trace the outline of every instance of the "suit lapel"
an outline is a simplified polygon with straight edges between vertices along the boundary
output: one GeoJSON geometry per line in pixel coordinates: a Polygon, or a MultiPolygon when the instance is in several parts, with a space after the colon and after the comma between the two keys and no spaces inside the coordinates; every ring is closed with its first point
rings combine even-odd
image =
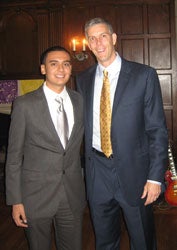
{"type": "Polygon", "coordinates": [[[79,120],[78,119],[79,109],[77,100],[75,96],[74,94],[73,96],[73,92],[68,89],[67,90],[67,91],[71,100],[73,108],[74,122],[72,130],[69,140],[66,146],[67,147],[69,146],[72,141],[75,134],[75,132],[77,129],[76,123],[75,121],[79,120]]]}
{"type": "Polygon", "coordinates": [[[123,95],[128,83],[130,75],[130,68],[129,68],[127,63],[126,60],[122,59],[122,64],[119,76],[117,85],[114,98],[113,107],[113,112],[112,110],[113,115],[114,115],[117,109],[117,105],[118,106],[123,95]]]}
{"type": "Polygon", "coordinates": [[[90,130],[90,133],[92,133],[93,127],[93,105],[94,91],[94,87],[95,79],[96,69],[97,65],[95,65],[92,69],[91,67],[91,71],[88,75],[88,79],[87,77],[86,82],[85,84],[89,87],[84,88],[86,89],[86,93],[85,98],[86,98],[85,103],[86,106],[87,104],[86,111],[87,109],[87,114],[86,114],[88,118],[89,119],[87,119],[90,130]]]}
{"type": "Polygon", "coordinates": [[[51,138],[52,138],[56,141],[56,145],[58,148],[58,146],[62,148],[62,144],[61,143],[54,125],[52,120],[48,106],[47,101],[45,97],[45,95],[43,91],[43,87],[40,87],[36,92],[39,103],[37,108],[40,110],[40,114],[39,119],[40,119],[39,124],[41,124],[46,127],[46,130],[49,137],[51,134],[51,138]]]}
{"type": "Polygon", "coordinates": [[[75,122],[80,120],[80,116],[81,108],[78,104],[78,102],[77,95],[71,90],[67,88],[67,91],[71,100],[73,107],[74,119],[74,123],[72,131],[68,142],[66,146],[67,149],[71,144],[74,140],[75,142],[75,135],[76,137],[79,131],[76,131],[80,128],[79,127],[77,124],[79,123],[75,122]]]}

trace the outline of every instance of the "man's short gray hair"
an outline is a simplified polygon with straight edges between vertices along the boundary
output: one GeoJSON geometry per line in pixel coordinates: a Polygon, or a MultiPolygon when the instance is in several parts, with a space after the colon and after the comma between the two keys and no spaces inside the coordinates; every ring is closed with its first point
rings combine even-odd
{"type": "Polygon", "coordinates": [[[92,27],[93,25],[100,24],[104,24],[108,27],[110,34],[113,34],[113,28],[111,24],[106,20],[103,19],[99,17],[95,18],[94,18],[86,22],[84,29],[86,38],[88,38],[88,36],[87,32],[88,28],[92,27]]]}

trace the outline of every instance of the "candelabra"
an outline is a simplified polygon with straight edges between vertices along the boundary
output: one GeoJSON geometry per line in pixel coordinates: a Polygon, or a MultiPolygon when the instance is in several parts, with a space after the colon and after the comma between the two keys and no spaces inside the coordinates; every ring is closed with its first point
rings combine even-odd
{"type": "Polygon", "coordinates": [[[77,39],[73,39],[72,42],[72,50],[73,58],[79,61],[83,61],[87,59],[88,57],[88,55],[86,51],[86,40],[84,39],[82,40],[82,49],[79,50],[78,47],[80,48],[81,46],[77,46],[81,44],[79,40],[77,39]]]}

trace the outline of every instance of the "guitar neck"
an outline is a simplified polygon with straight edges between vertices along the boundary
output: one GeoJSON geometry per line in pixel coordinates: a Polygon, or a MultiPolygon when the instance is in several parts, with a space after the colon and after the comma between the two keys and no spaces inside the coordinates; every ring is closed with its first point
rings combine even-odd
{"type": "Polygon", "coordinates": [[[171,148],[170,144],[169,143],[168,151],[169,163],[169,167],[172,175],[171,179],[173,180],[177,180],[177,174],[174,161],[171,148]]]}

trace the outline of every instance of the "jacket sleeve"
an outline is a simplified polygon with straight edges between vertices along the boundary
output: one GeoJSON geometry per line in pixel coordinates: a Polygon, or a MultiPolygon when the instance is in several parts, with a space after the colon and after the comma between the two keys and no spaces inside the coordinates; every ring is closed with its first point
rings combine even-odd
{"type": "Polygon", "coordinates": [[[6,172],[6,201],[8,205],[17,204],[22,203],[21,186],[21,175],[23,159],[23,152],[25,136],[25,115],[23,109],[24,109],[22,104],[21,106],[20,100],[18,98],[14,101],[13,108],[13,109],[11,117],[11,122],[9,131],[8,152],[7,150],[6,172]]]}

